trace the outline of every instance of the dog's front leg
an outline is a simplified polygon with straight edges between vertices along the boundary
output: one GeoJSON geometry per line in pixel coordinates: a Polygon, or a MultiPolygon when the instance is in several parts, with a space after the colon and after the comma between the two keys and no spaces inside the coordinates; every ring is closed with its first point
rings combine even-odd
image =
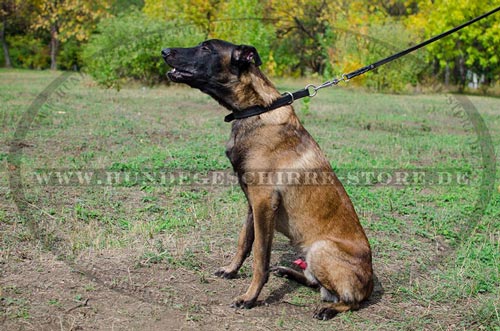
{"type": "Polygon", "coordinates": [[[247,218],[240,232],[238,243],[237,251],[230,264],[227,266],[221,268],[214,274],[218,276],[229,279],[235,277],[238,271],[242,265],[244,261],[249,255],[251,251],[252,245],[254,241],[254,227],[253,214],[251,206],[249,205],[247,218]]]}
{"type": "Polygon", "coordinates": [[[259,202],[253,202],[254,227],[255,237],[253,248],[254,257],[253,270],[253,275],[251,283],[245,294],[239,297],[233,302],[232,307],[243,308],[251,308],[255,303],[264,285],[267,281],[269,276],[269,269],[271,248],[274,231],[275,209],[270,198],[259,202]]]}

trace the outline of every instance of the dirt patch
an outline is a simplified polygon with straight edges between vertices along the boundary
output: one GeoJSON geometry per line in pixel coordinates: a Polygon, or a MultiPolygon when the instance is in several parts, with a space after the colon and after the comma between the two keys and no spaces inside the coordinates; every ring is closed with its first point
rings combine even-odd
{"type": "Polygon", "coordinates": [[[168,325],[178,330],[183,324],[183,319],[178,312],[167,307],[141,301],[115,290],[99,281],[90,279],[85,275],[78,272],[62,261],[58,261],[53,255],[24,247],[23,249],[12,253],[7,264],[3,267],[1,285],[3,290],[2,301],[3,330],[77,330],[100,329],[135,329],[160,327],[162,320],[168,320],[168,325]]]}
{"type": "MultiPolygon", "coordinates": [[[[372,326],[376,323],[391,324],[409,316],[431,314],[429,308],[415,302],[400,302],[397,283],[390,270],[381,265],[374,264],[377,276],[375,291],[370,300],[364,304],[360,311],[346,314],[326,323],[314,320],[311,315],[320,304],[319,293],[282,279],[272,276],[261,294],[257,307],[249,310],[232,309],[228,306],[232,298],[244,292],[250,281],[248,269],[243,270],[242,276],[233,280],[225,280],[213,276],[213,271],[221,264],[228,261],[229,254],[210,253],[203,263],[203,268],[176,265],[175,261],[162,261],[155,263],[130,250],[87,251],[72,261],[59,260],[49,252],[40,251],[38,247],[24,243],[19,248],[2,255],[2,277],[0,283],[2,290],[2,328],[8,330],[210,330],[269,330],[294,328],[298,330],[319,330],[332,328],[355,329],[353,322],[359,327],[372,326]]],[[[273,264],[285,264],[296,254],[279,237],[273,253],[273,264]]],[[[459,313],[451,315],[460,323],[459,313]]],[[[441,307],[440,310],[451,310],[453,307],[441,307]]]]}

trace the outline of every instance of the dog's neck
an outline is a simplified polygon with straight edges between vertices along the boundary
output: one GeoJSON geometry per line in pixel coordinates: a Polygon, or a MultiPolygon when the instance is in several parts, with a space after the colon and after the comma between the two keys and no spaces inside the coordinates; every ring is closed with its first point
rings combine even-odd
{"type": "MultiPolygon", "coordinates": [[[[237,80],[230,81],[224,84],[224,89],[218,88],[216,93],[207,92],[223,106],[232,112],[236,113],[248,108],[256,106],[267,107],[282,96],[269,79],[255,66],[251,65],[248,70],[241,74],[237,80]]],[[[274,123],[282,123],[288,119],[293,112],[292,106],[286,106],[260,115],[259,118],[274,123]]]]}
{"type": "Polygon", "coordinates": [[[234,103],[234,109],[230,109],[233,111],[237,111],[254,106],[267,106],[280,97],[281,95],[269,79],[263,75],[261,71],[256,66],[251,65],[248,71],[241,74],[238,81],[232,83],[234,86],[232,99],[234,103]]]}
{"type": "Polygon", "coordinates": [[[237,112],[253,106],[267,106],[280,97],[280,94],[274,86],[261,72],[256,66],[252,65],[246,70],[239,75],[238,79],[229,80],[223,83],[219,82],[215,83],[214,86],[206,85],[200,88],[205,93],[210,95],[224,107],[233,112],[237,112]]]}

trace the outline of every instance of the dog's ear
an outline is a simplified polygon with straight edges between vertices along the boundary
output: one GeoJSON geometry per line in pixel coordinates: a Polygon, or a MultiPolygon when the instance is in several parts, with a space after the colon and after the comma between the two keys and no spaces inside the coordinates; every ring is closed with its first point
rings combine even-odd
{"type": "Polygon", "coordinates": [[[232,55],[232,62],[238,66],[247,65],[253,62],[257,66],[261,66],[262,62],[258,53],[255,47],[246,45],[239,45],[233,50],[232,55]]]}

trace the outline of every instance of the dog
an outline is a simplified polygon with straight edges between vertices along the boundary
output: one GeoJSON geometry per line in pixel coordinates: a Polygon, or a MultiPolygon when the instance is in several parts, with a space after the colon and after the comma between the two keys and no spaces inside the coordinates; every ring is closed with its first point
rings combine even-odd
{"type": "MultiPolygon", "coordinates": [[[[358,309],[361,302],[369,298],[373,290],[373,276],[371,248],[351,201],[343,186],[334,173],[329,162],[316,142],[299,121],[292,106],[288,105],[251,117],[235,120],[232,124],[231,134],[226,146],[226,153],[239,180],[240,185],[248,201],[248,215],[239,236],[237,250],[230,264],[217,270],[216,275],[225,278],[234,278],[245,260],[252,251],[254,258],[252,279],[246,293],[236,298],[231,306],[238,308],[251,308],[255,303],[271,272],[309,286],[319,288],[322,300],[326,302],[314,312],[314,317],[321,320],[330,319],[338,313],[358,309]],[[303,254],[305,261],[299,261],[303,271],[281,266],[270,268],[271,247],[275,229],[284,234],[303,254]]],[[[235,45],[225,41],[212,39],[191,48],[165,48],[160,52],[166,63],[173,69],[166,74],[171,81],[186,84],[209,95],[234,114],[253,106],[267,106],[282,96],[259,68],[262,62],[256,48],[248,45],[235,45]]]]}

